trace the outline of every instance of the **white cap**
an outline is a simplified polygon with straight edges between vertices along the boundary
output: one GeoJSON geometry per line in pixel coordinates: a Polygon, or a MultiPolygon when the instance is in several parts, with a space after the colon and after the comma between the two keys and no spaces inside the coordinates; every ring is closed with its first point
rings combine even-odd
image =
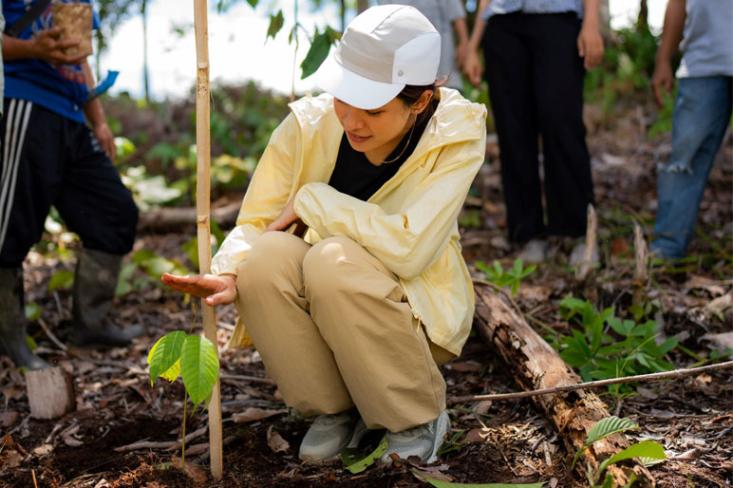
{"type": "Polygon", "coordinates": [[[348,104],[361,109],[370,110],[383,106],[394,98],[408,85],[429,85],[435,82],[440,61],[441,37],[429,20],[413,7],[398,5],[386,5],[369,8],[355,18],[347,27],[336,47],[317,72],[319,86],[328,93],[348,104]]]}

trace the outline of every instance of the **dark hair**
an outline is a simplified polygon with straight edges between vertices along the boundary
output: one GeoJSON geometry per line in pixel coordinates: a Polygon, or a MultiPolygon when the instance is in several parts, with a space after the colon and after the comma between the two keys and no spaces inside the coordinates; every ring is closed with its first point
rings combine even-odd
{"type": "Polygon", "coordinates": [[[440,93],[438,89],[443,83],[437,81],[429,85],[407,85],[396,97],[401,100],[409,107],[417,102],[425,91],[433,91],[433,96],[430,103],[423,112],[419,114],[417,122],[420,123],[432,117],[440,101],[440,93]]]}

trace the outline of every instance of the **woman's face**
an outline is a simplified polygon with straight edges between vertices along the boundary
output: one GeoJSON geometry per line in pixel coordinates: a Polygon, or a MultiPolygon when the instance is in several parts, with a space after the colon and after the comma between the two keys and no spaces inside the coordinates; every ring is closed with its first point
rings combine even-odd
{"type": "Polygon", "coordinates": [[[375,164],[381,163],[392,151],[411,127],[415,119],[415,106],[409,107],[402,100],[395,98],[382,107],[372,110],[366,110],[353,107],[338,99],[334,99],[334,108],[337,116],[344,130],[350,144],[354,150],[365,153],[368,159],[375,164]]]}

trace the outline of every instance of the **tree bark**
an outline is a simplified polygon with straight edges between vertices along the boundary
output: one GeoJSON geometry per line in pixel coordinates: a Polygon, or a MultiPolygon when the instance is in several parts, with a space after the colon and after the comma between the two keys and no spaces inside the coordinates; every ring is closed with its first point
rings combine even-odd
{"type": "MultiPolygon", "coordinates": [[[[521,314],[512,307],[506,297],[486,288],[476,288],[476,312],[474,324],[483,338],[498,351],[500,355],[509,366],[516,381],[523,389],[539,389],[579,383],[580,379],[559,356],[528,324],[521,314]]],[[[596,422],[610,415],[606,406],[595,393],[580,390],[561,394],[538,396],[531,398],[535,405],[544,412],[557,429],[569,453],[573,454],[583,447],[588,432],[596,422]]],[[[629,446],[625,436],[618,434],[596,442],[585,453],[576,467],[588,476],[587,469],[595,473],[602,460],[629,446]]],[[[612,465],[607,470],[618,486],[625,486],[633,471],[639,480],[654,484],[654,479],[645,467],[638,465],[628,468],[612,465]]]]}

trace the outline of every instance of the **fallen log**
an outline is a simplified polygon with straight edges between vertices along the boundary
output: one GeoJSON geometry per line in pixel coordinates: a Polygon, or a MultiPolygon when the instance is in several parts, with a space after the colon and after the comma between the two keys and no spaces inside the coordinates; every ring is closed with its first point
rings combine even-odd
{"type": "MultiPolygon", "coordinates": [[[[504,294],[493,289],[480,286],[476,288],[476,310],[474,325],[482,337],[493,346],[508,365],[515,380],[524,389],[542,389],[580,383],[580,379],[567,365],[552,347],[530,327],[522,315],[512,306],[510,301],[504,294]]],[[[610,415],[606,405],[593,392],[578,390],[565,393],[531,397],[534,404],[543,411],[556,428],[569,453],[573,454],[582,448],[589,431],[596,422],[610,415]]],[[[603,460],[627,447],[629,443],[622,434],[616,434],[593,444],[583,455],[584,463],[578,462],[575,468],[584,471],[587,465],[594,473],[603,460]]],[[[618,486],[626,486],[633,472],[638,480],[654,486],[655,482],[650,472],[643,465],[635,465],[630,468],[613,465],[606,469],[618,486]]]]}
{"type": "MultiPolygon", "coordinates": [[[[179,229],[183,227],[191,225],[196,222],[196,209],[193,207],[161,207],[141,213],[137,228],[141,232],[159,232],[179,229]]],[[[212,209],[212,220],[217,222],[221,228],[229,228],[233,226],[241,206],[241,202],[233,202],[222,207],[212,209]]]]}

